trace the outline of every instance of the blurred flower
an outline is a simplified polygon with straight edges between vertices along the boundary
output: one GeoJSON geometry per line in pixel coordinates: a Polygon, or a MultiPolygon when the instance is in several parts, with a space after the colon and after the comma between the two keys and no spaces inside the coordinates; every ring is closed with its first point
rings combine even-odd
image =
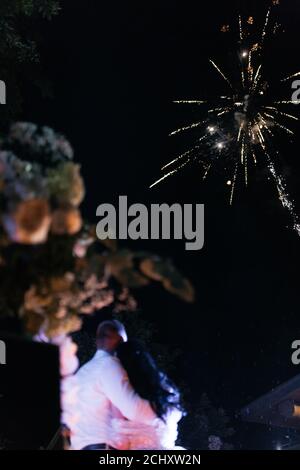
{"type": "Polygon", "coordinates": [[[45,126],[41,126],[28,122],[15,122],[10,128],[7,138],[2,140],[2,147],[18,148],[18,151],[23,153],[34,160],[38,159],[41,163],[43,162],[51,164],[73,159],[73,150],[70,144],[63,135],[55,132],[52,128],[45,126]]]}
{"type": "Polygon", "coordinates": [[[79,258],[83,258],[86,256],[88,245],[80,240],[77,240],[74,245],[73,248],[73,254],[74,256],[79,258]]]}
{"type": "Polygon", "coordinates": [[[35,311],[25,311],[23,317],[24,322],[26,329],[26,330],[29,334],[34,335],[38,333],[42,327],[44,323],[44,319],[43,315],[35,311]]]}
{"type": "Polygon", "coordinates": [[[48,198],[48,194],[47,181],[42,177],[41,167],[37,164],[32,164],[27,161],[23,161],[17,158],[15,154],[9,151],[0,151],[0,190],[4,195],[8,205],[27,199],[38,197],[39,198],[48,198]]]}
{"type": "Polygon", "coordinates": [[[12,213],[6,214],[3,217],[3,224],[7,234],[11,241],[26,244],[36,244],[44,242],[47,238],[48,233],[51,221],[49,206],[47,201],[42,199],[29,199],[31,200],[22,201],[12,213]]]}
{"type": "Polygon", "coordinates": [[[81,216],[77,208],[82,201],[85,193],[84,183],[80,173],[80,166],[72,162],[73,150],[70,144],[63,135],[57,133],[52,129],[46,126],[42,127],[29,122],[17,122],[11,126],[8,134],[0,139],[0,190],[1,206],[3,214],[2,223],[10,241],[28,244],[44,243],[47,239],[52,210],[53,212],[51,229],[53,233],[72,235],[78,232],[82,226],[81,216]]]}
{"type": "Polygon", "coordinates": [[[30,311],[34,311],[38,313],[43,313],[44,309],[47,307],[49,307],[52,301],[51,295],[49,294],[48,290],[44,290],[43,294],[40,293],[36,285],[32,285],[26,292],[24,296],[24,300],[23,309],[26,310],[30,311]]]}
{"type": "Polygon", "coordinates": [[[139,265],[141,272],[149,278],[155,281],[161,282],[165,289],[181,298],[183,300],[187,302],[193,302],[195,297],[194,289],[190,281],[183,277],[181,274],[169,260],[162,259],[157,256],[147,257],[142,260],[139,265]]]}
{"type": "Polygon", "coordinates": [[[81,330],[82,322],[79,316],[75,313],[69,312],[63,319],[52,316],[48,316],[45,320],[44,327],[45,334],[50,338],[77,331],[81,330]]]}
{"type": "Polygon", "coordinates": [[[72,272],[67,272],[62,276],[51,277],[49,281],[50,290],[54,292],[62,292],[68,289],[70,289],[75,280],[75,276],[72,272]]]}
{"type": "Polygon", "coordinates": [[[123,288],[116,300],[116,302],[113,310],[116,313],[128,312],[132,312],[136,310],[137,308],[137,303],[136,299],[132,296],[129,289],[127,288],[123,288]]]}
{"type": "Polygon", "coordinates": [[[8,138],[10,142],[15,141],[16,141],[23,144],[31,144],[33,141],[33,137],[38,128],[38,126],[32,123],[26,122],[16,122],[10,127],[9,136],[8,138]]]}
{"type": "Polygon", "coordinates": [[[72,208],[66,209],[58,209],[53,212],[52,217],[51,232],[57,235],[63,235],[65,234],[72,235],[76,233],[81,229],[82,225],[82,220],[81,215],[78,209],[72,208]]]}
{"type": "Polygon", "coordinates": [[[58,168],[48,170],[48,184],[52,197],[57,201],[59,205],[69,205],[77,207],[79,206],[83,199],[85,194],[84,182],[80,174],[80,166],[71,162],[69,162],[60,164],[58,168]]]}

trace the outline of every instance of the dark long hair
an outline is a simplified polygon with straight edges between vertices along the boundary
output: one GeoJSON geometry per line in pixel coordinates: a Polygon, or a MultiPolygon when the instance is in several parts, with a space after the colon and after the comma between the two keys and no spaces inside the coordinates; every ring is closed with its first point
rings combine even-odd
{"type": "Polygon", "coordinates": [[[170,409],[175,408],[183,411],[180,402],[180,394],[178,390],[165,374],[160,371],[151,355],[146,350],[140,341],[128,341],[119,345],[117,349],[117,356],[128,375],[129,380],[134,390],[140,397],[149,401],[154,411],[160,419],[164,419],[170,409]]]}

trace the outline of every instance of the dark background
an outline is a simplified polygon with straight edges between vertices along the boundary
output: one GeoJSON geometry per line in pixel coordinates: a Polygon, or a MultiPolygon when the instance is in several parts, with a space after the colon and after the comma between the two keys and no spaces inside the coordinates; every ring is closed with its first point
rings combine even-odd
{"type": "MultiPolygon", "coordinates": [[[[291,362],[291,343],[300,336],[299,300],[298,291],[299,237],[291,227],[292,221],[278,200],[276,190],[262,168],[250,180],[248,191],[241,190],[235,199],[233,207],[229,206],[226,179],[222,173],[202,184],[200,168],[193,166],[149,191],[148,186],[159,176],[160,166],[189,146],[189,133],[173,140],[167,137],[171,130],[190,121],[192,117],[171,103],[173,99],[200,98],[208,94],[222,94],[224,86],[208,63],[210,57],[216,59],[230,76],[231,63],[228,57],[235,52],[232,35],[219,33],[221,24],[236,24],[238,12],[254,16],[260,29],[270,1],[255,0],[210,2],[181,0],[147,1],[62,1],[63,12],[43,31],[44,40],[41,51],[44,73],[53,83],[53,98],[42,98],[32,83],[25,83],[26,95],[23,118],[46,124],[66,134],[74,146],[76,160],[81,162],[87,190],[83,213],[91,220],[95,220],[96,207],[103,202],[116,202],[119,195],[127,194],[130,202],[183,202],[205,203],[205,248],[199,252],[187,252],[181,242],[137,242],[133,245],[169,256],[194,283],[198,298],[194,305],[187,305],[159,290],[146,290],[139,297],[144,316],[155,321],[161,338],[171,349],[179,346],[183,351],[183,364],[178,371],[193,391],[195,405],[200,394],[205,390],[217,406],[223,406],[234,416],[241,407],[299,372],[291,362]]],[[[282,0],[275,14],[279,16],[285,32],[268,46],[269,58],[266,65],[270,78],[278,82],[280,78],[299,69],[300,42],[298,38],[300,7],[296,0],[282,0]]],[[[277,441],[287,442],[288,431],[269,431],[264,427],[249,426],[236,421],[236,446],[273,448],[277,441]]],[[[291,193],[300,212],[298,138],[292,144],[283,138],[278,144],[285,163],[284,169],[291,193]]],[[[283,93],[290,99],[291,90],[286,83],[283,93]]]]}
{"type": "Polygon", "coordinates": [[[1,433],[0,448],[4,445],[4,449],[17,450],[46,449],[56,434],[60,424],[60,393],[59,358],[58,349],[53,345],[37,343],[27,339],[1,333],[1,337],[5,342],[7,350],[6,365],[2,365],[0,371],[0,406],[1,424],[0,429],[1,433]]]}

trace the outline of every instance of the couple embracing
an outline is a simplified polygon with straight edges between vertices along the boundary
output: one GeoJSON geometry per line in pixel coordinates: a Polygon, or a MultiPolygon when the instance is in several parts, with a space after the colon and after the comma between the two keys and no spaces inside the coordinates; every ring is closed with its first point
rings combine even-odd
{"type": "Polygon", "coordinates": [[[127,335],[124,326],[115,319],[99,323],[96,338],[97,351],[92,359],[78,370],[76,375],[78,384],[77,422],[71,428],[71,444],[73,450],[103,450],[107,449],[126,450],[163,450],[175,449],[175,442],[177,438],[177,425],[182,416],[179,392],[166,376],[157,367],[153,359],[140,343],[135,341],[127,341],[127,335]]]}

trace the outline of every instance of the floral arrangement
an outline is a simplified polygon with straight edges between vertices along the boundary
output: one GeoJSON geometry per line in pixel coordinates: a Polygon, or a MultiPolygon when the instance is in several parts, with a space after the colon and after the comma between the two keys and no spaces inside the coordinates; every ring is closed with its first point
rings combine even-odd
{"type": "Polygon", "coordinates": [[[84,197],[85,190],[83,180],[80,173],[80,166],[72,161],[73,157],[73,149],[63,135],[55,133],[50,127],[40,127],[32,123],[18,122],[11,126],[7,136],[0,140],[0,183],[1,225],[9,241],[25,244],[33,244],[44,243],[47,239],[49,233],[62,235],[66,234],[71,235],[78,232],[81,228],[82,224],[81,214],[78,208],[84,197]]]}
{"type": "Polygon", "coordinates": [[[72,268],[58,275],[52,275],[41,277],[29,287],[24,296],[24,302],[20,310],[21,315],[25,321],[27,329],[30,333],[35,334],[41,330],[50,338],[76,331],[80,329],[82,315],[91,314],[109,305],[115,313],[134,311],[138,307],[131,290],[147,286],[154,281],[161,283],[164,288],[187,302],[192,302],[194,298],[194,290],[189,281],[181,276],[170,260],[166,260],[147,252],[136,252],[126,249],[111,248],[103,247],[97,239],[92,237],[93,228],[89,227],[89,233],[82,231],[80,235],[74,239],[72,247],[73,261],[72,268]]]}
{"type": "Polygon", "coordinates": [[[109,305],[115,313],[135,310],[137,305],[132,293],[135,289],[144,287],[154,282],[159,283],[168,291],[185,301],[192,302],[194,298],[194,290],[189,281],[183,277],[170,261],[147,252],[137,252],[118,246],[115,240],[97,240],[95,226],[83,223],[79,209],[85,193],[84,183],[80,173],[80,166],[73,161],[73,150],[66,138],[47,127],[41,127],[31,123],[18,122],[11,126],[7,135],[0,140],[0,297],[1,315],[11,314],[20,316],[28,332],[34,336],[41,333],[51,340],[81,329],[82,315],[91,314],[109,305]],[[13,289],[16,295],[10,296],[13,289]]]}

